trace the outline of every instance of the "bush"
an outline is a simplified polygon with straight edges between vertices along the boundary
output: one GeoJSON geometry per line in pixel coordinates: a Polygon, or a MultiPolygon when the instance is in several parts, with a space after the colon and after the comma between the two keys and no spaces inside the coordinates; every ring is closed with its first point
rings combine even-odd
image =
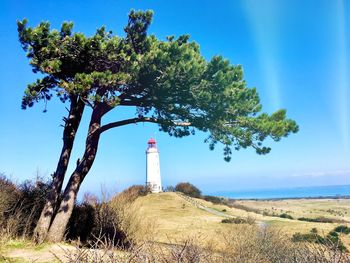
{"type": "Polygon", "coordinates": [[[221,198],[214,196],[206,195],[201,198],[207,201],[212,202],[214,204],[221,204],[222,202],[222,198],[221,198]]]}
{"type": "Polygon", "coordinates": [[[31,237],[45,202],[47,194],[51,186],[51,182],[42,180],[43,179],[38,178],[34,181],[30,181],[28,180],[19,185],[12,182],[1,173],[0,180],[0,225],[2,234],[13,237],[31,237]]]}
{"type": "Polygon", "coordinates": [[[184,193],[184,194],[194,198],[200,198],[201,196],[201,192],[198,188],[191,184],[187,182],[181,182],[183,183],[178,183],[175,188],[176,191],[184,193]]]}
{"type": "Polygon", "coordinates": [[[324,242],[324,238],[318,234],[316,233],[311,233],[301,234],[299,231],[292,236],[292,241],[295,242],[302,242],[306,241],[307,242],[322,243],[324,242]]]}
{"type": "Polygon", "coordinates": [[[281,218],[292,219],[294,218],[290,215],[286,213],[281,213],[283,214],[280,214],[279,218],[280,217],[281,218]]]}
{"type": "Polygon", "coordinates": [[[241,224],[245,223],[245,220],[241,218],[224,218],[226,219],[222,219],[221,223],[230,224],[241,224]]]}
{"type": "Polygon", "coordinates": [[[126,202],[131,202],[135,201],[138,197],[145,196],[149,193],[148,189],[146,186],[142,185],[134,185],[126,189],[117,195],[115,196],[119,198],[123,197],[124,198],[126,202]]]}
{"type": "Polygon", "coordinates": [[[17,202],[20,198],[21,193],[15,184],[11,182],[8,178],[6,178],[4,174],[0,174],[0,225],[3,225],[6,218],[8,218],[9,214],[11,211],[15,206],[17,202]]]}
{"type": "Polygon", "coordinates": [[[240,263],[275,263],[279,262],[288,263],[335,263],[350,263],[349,255],[339,250],[335,245],[327,244],[314,246],[307,242],[294,243],[290,241],[288,237],[282,232],[269,228],[263,228],[256,226],[245,225],[233,227],[226,231],[218,233],[224,237],[219,250],[212,246],[212,242],[205,243],[197,237],[188,238],[180,241],[176,239],[176,245],[172,245],[155,242],[144,242],[136,246],[131,246],[122,253],[114,249],[107,243],[99,240],[93,248],[101,248],[101,244],[104,246],[101,254],[101,249],[89,249],[82,247],[78,247],[74,250],[70,249],[65,249],[64,262],[102,262],[106,263],[123,262],[141,263],[146,262],[193,262],[200,263],[204,262],[209,263],[225,262],[240,263]]]}
{"type": "Polygon", "coordinates": [[[350,227],[349,227],[345,225],[339,225],[341,226],[337,226],[334,230],[336,232],[346,234],[350,234],[350,227]]]}
{"type": "Polygon", "coordinates": [[[239,217],[235,217],[237,218],[228,218],[222,219],[221,223],[232,224],[254,224],[255,222],[255,220],[253,218],[249,217],[246,219],[239,217]]]}
{"type": "Polygon", "coordinates": [[[302,218],[298,218],[298,220],[303,221],[311,222],[326,223],[334,223],[334,220],[330,218],[322,217],[312,218],[300,217],[302,218]]]}
{"type": "Polygon", "coordinates": [[[134,229],[131,230],[132,219],[130,216],[130,204],[134,202],[138,197],[146,195],[147,191],[146,187],[139,185],[134,185],[113,197],[110,201],[106,200],[99,201],[96,197],[90,194],[84,194],[84,201],[80,204],[75,205],[72,215],[69,222],[67,234],[67,239],[74,240],[79,240],[84,244],[94,243],[97,240],[103,240],[103,242],[109,242],[113,244],[117,244],[124,247],[128,247],[134,242],[134,238],[131,233],[134,229]]]}
{"type": "Polygon", "coordinates": [[[312,233],[318,233],[318,229],[317,228],[313,228],[309,231],[312,233]]]}
{"type": "MultiPolygon", "coordinates": [[[[237,201],[231,200],[227,203],[228,206],[238,209],[243,210],[247,212],[252,212],[258,214],[264,214],[265,216],[265,213],[264,213],[259,209],[246,206],[242,204],[235,202],[237,201]]],[[[266,215],[268,215],[267,213],[266,215]]]]}
{"type": "Polygon", "coordinates": [[[84,202],[84,203],[75,205],[70,219],[67,228],[67,233],[66,238],[69,240],[74,240],[78,239],[84,243],[89,239],[93,230],[95,226],[95,217],[96,211],[95,207],[90,204],[84,202]]]}
{"type": "Polygon", "coordinates": [[[325,237],[324,241],[325,242],[321,244],[325,244],[326,242],[330,242],[328,243],[332,244],[338,248],[339,250],[347,252],[348,251],[347,249],[339,237],[338,233],[334,231],[330,231],[328,235],[325,237]]]}
{"type": "Polygon", "coordinates": [[[303,234],[299,233],[300,232],[296,233],[292,236],[292,241],[295,242],[307,242],[319,244],[333,247],[338,249],[338,250],[346,252],[347,250],[345,246],[341,240],[340,239],[338,233],[334,231],[330,231],[325,237],[323,237],[315,232],[314,227],[310,232],[310,233],[303,234]]]}

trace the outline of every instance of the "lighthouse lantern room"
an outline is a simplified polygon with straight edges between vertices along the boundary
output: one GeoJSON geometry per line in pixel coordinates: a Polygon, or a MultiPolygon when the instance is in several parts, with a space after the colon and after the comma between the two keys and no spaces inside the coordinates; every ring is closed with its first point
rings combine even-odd
{"type": "Polygon", "coordinates": [[[155,139],[151,138],[148,142],[148,147],[146,151],[146,185],[152,193],[158,193],[162,191],[161,182],[160,171],[159,154],[157,146],[155,139]]]}

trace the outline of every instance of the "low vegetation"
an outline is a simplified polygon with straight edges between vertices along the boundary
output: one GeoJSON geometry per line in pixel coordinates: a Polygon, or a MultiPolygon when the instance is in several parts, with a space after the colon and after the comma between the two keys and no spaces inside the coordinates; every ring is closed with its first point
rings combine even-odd
{"type": "MultiPolygon", "coordinates": [[[[350,221],[350,203],[348,198],[322,198],[318,199],[304,198],[302,199],[289,199],[259,200],[236,200],[231,204],[244,210],[256,211],[257,214],[262,214],[266,216],[278,216],[284,213],[291,215],[296,220],[299,218],[314,219],[323,217],[328,219],[327,221],[339,224],[343,224],[347,225],[350,221]]],[[[302,221],[305,222],[318,223],[310,221],[302,221]]]]}
{"type": "Polygon", "coordinates": [[[201,190],[192,184],[188,182],[180,182],[182,183],[178,183],[175,187],[169,185],[166,189],[167,192],[173,192],[175,191],[180,192],[190,197],[202,199],[206,201],[210,202],[214,204],[220,204],[228,206],[230,206],[226,198],[209,195],[203,195],[201,194],[201,190]]]}
{"type": "Polygon", "coordinates": [[[292,219],[290,220],[294,219],[292,216],[286,213],[283,213],[278,216],[281,218],[292,219]]]}
{"type": "Polygon", "coordinates": [[[221,223],[234,224],[248,224],[253,225],[255,223],[255,219],[251,217],[244,218],[240,217],[237,217],[233,218],[228,218],[222,219],[221,223]]]}
{"type": "MultiPolygon", "coordinates": [[[[42,201],[50,182],[41,179],[17,184],[2,175],[0,182],[0,206],[1,210],[0,241],[0,262],[17,262],[8,257],[6,253],[11,250],[26,249],[39,253],[42,249],[54,255],[57,262],[106,262],[170,262],[223,262],[272,263],[276,262],[295,263],[318,262],[341,263],[350,262],[347,250],[342,241],[343,236],[350,233],[350,228],[346,225],[337,226],[325,236],[318,233],[317,228],[307,233],[296,233],[292,238],[284,232],[266,224],[261,224],[249,214],[238,216],[232,216],[231,212],[233,208],[224,205],[227,200],[222,198],[209,196],[199,196],[204,200],[213,203],[213,210],[224,211],[228,218],[210,213],[187,202],[176,193],[168,193],[149,195],[144,186],[133,186],[109,199],[105,198],[100,199],[91,194],[86,194],[81,202],[76,204],[66,234],[66,239],[71,245],[60,245],[54,249],[48,243],[39,247],[30,242],[37,215],[38,207],[43,205],[42,201]]],[[[290,219],[287,212],[279,217],[290,219]]],[[[205,201],[197,201],[207,205],[205,201]]]]}
{"type": "Polygon", "coordinates": [[[311,222],[324,223],[333,223],[336,221],[333,219],[324,217],[310,218],[305,217],[302,217],[298,218],[298,220],[303,221],[311,222]]]}
{"type": "Polygon", "coordinates": [[[206,201],[210,202],[214,204],[222,204],[224,203],[224,199],[219,197],[207,195],[203,195],[205,196],[202,196],[202,200],[203,199],[206,201]]]}
{"type": "MultiPolygon", "coordinates": [[[[121,245],[127,246],[134,242],[135,237],[134,232],[140,226],[136,225],[142,220],[134,215],[131,206],[132,202],[139,197],[147,194],[147,189],[143,186],[132,186],[109,200],[104,199],[100,200],[95,196],[90,194],[86,194],[82,202],[75,204],[71,218],[69,222],[65,236],[67,240],[79,240],[79,243],[88,245],[96,238],[100,238],[112,241],[121,245]]],[[[46,195],[50,186],[50,182],[38,178],[33,181],[26,181],[21,184],[16,184],[2,174],[0,177],[0,237],[10,239],[24,239],[31,240],[36,223],[40,215],[41,210],[44,205],[46,195]]]]}
{"type": "Polygon", "coordinates": [[[0,235],[5,236],[9,236],[15,238],[30,238],[32,234],[37,221],[40,215],[41,210],[44,204],[45,198],[46,195],[50,186],[50,182],[42,179],[38,177],[35,181],[29,181],[29,180],[17,185],[3,175],[1,173],[0,178],[0,235]]]}
{"type": "Polygon", "coordinates": [[[200,198],[201,196],[201,191],[195,186],[187,182],[180,182],[182,183],[178,183],[175,187],[175,191],[182,192],[184,194],[194,198],[200,198]]]}
{"type": "Polygon", "coordinates": [[[254,208],[247,206],[241,204],[234,201],[235,200],[230,200],[228,203],[228,205],[237,209],[243,210],[247,212],[252,212],[258,214],[262,214],[262,211],[259,209],[254,208]]]}
{"type": "Polygon", "coordinates": [[[334,231],[330,231],[326,236],[319,235],[317,229],[313,228],[309,233],[302,234],[298,232],[293,235],[292,240],[294,242],[308,242],[325,245],[331,247],[335,247],[338,249],[343,252],[347,252],[348,250],[347,249],[341,240],[338,233],[334,231]]]}
{"type": "Polygon", "coordinates": [[[345,225],[339,225],[341,226],[337,226],[334,230],[335,232],[342,233],[348,235],[346,234],[350,234],[350,227],[349,227],[345,225]]]}
{"type": "Polygon", "coordinates": [[[125,247],[131,246],[140,237],[136,235],[136,229],[141,228],[140,223],[141,219],[138,215],[132,208],[132,204],[139,196],[144,196],[148,193],[146,187],[139,185],[135,185],[114,196],[109,201],[105,198],[99,202],[98,198],[90,194],[86,195],[81,203],[77,204],[73,210],[73,214],[70,220],[68,229],[66,239],[71,240],[78,240],[83,244],[90,246],[97,239],[101,239],[125,247]]]}
{"type": "Polygon", "coordinates": [[[304,242],[293,242],[280,232],[269,228],[259,228],[253,225],[243,225],[245,226],[236,227],[224,233],[220,233],[223,237],[224,241],[219,248],[214,246],[211,242],[201,245],[200,237],[189,238],[182,241],[181,244],[171,246],[152,242],[144,242],[126,249],[123,254],[116,252],[108,242],[100,242],[96,244],[100,249],[93,250],[82,247],[78,247],[74,250],[65,250],[65,258],[70,262],[100,262],[104,263],[121,262],[143,263],[144,262],[172,262],[225,263],[276,263],[280,262],[287,263],[349,263],[350,259],[345,252],[327,243],[319,244],[304,242]],[[101,250],[101,243],[105,245],[101,250]]]}

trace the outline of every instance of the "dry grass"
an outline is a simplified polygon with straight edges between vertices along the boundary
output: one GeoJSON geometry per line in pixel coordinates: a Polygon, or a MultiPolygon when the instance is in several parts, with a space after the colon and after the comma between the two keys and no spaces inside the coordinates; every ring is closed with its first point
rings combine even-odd
{"type": "MultiPolygon", "coordinates": [[[[219,211],[226,210],[225,214],[229,216],[237,216],[245,218],[252,215],[257,221],[258,225],[238,224],[221,224],[223,217],[209,213],[194,206],[174,193],[151,194],[137,198],[134,189],[113,198],[108,204],[118,215],[118,226],[132,243],[121,251],[120,244],[116,244],[102,236],[96,238],[94,243],[87,247],[76,246],[76,248],[60,246],[60,251],[55,250],[56,259],[60,262],[107,262],[170,262],[225,262],[290,263],[322,262],[329,263],[350,263],[349,259],[339,251],[329,246],[322,246],[304,242],[300,243],[291,243],[290,236],[296,232],[309,232],[313,225],[317,225],[321,236],[323,228],[325,234],[335,226],[328,224],[304,222],[274,217],[268,217],[221,205],[214,205],[209,202],[197,200],[204,205],[219,211]]],[[[27,248],[15,250],[11,247],[11,251],[29,253],[27,248]]],[[[36,253],[45,253],[45,249],[36,253]]],[[[346,244],[346,236],[344,240],[346,244]]]]}
{"type": "Polygon", "coordinates": [[[28,180],[18,185],[14,183],[2,174],[0,174],[0,234],[2,237],[17,238],[30,238],[33,232],[36,223],[40,215],[40,213],[45,201],[45,197],[50,186],[50,181],[44,181],[38,176],[35,181],[28,180]]]}
{"type": "MultiPolygon", "coordinates": [[[[153,262],[170,263],[174,262],[189,263],[260,263],[350,263],[349,255],[343,253],[331,244],[321,245],[316,245],[308,243],[294,243],[282,233],[273,228],[262,228],[250,225],[234,225],[230,230],[222,233],[223,239],[222,246],[219,248],[212,242],[203,243],[198,237],[187,238],[179,244],[163,244],[152,242],[142,242],[126,248],[116,247],[111,241],[100,239],[96,239],[94,244],[89,247],[84,247],[78,246],[74,247],[61,244],[38,248],[29,249],[31,245],[14,243],[12,253],[16,253],[14,258],[4,260],[1,262],[50,262],[73,263],[106,263],[125,262],[134,263],[153,262]]],[[[178,243],[176,240],[171,243],[178,243]]]]}
{"type": "Polygon", "coordinates": [[[186,239],[181,244],[175,245],[168,245],[146,242],[132,246],[122,252],[116,249],[109,243],[96,244],[97,249],[77,248],[74,250],[65,250],[64,259],[57,257],[62,262],[66,262],[70,263],[77,262],[101,263],[124,262],[136,263],[151,262],[160,262],[169,263],[173,262],[184,263],[218,263],[216,262],[229,263],[293,263],[350,263],[350,258],[332,245],[311,245],[307,243],[293,243],[281,233],[272,229],[262,229],[257,227],[246,225],[240,225],[231,229],[229,232],[223,233],[224,239],[223,246],[219,249],[209,243],[204,246],[201,241],[195,238],[186,239]]]}
{"type": "Polygon", "coordinates": [[[314,218],[323,216],[329,218],[337,220],[341,220],[350,221],[350,199],[291,199],[289,200],[241,200],[236,203],[241,204],[251,208],[255,208],[262,211],[266,211],[270,214],[276,214],[287,213],[291,215],[295,218],[303,217],[314,218]]]}
{"type": "MultiPolygon", "coordinates": [[[[169,239],[178,240],[185,236],[200,236],[205,240],[214,236],[217,243],[222,242],[222,237],[216,233],[228,231],[232,226],[221,223],[222,217],[214,215],[199,209],[184,200],[174,193],[162,193],[160,194],[153,194],[137,199],[134,204],[140,214],[145,218],[149,219],[153,222],[156,221],[158,226],[156,241],[169,243],[169,239]]],[[[295,232],[307,233],[313,228],[317,228],[321,234],[325,235],[330,231],[334,229],[338,224],[328,223],[321,223],[307,222],[263,215],[234,208],[223,205],[214,204],[201,199],[195,200],[205,206],[221,212],[224,210],[226,215],[230,217],[254,218],[258,224],[274,227],[282,231],[290,238],[295,232]]],[[[309,209],[324,209],[319,206],[325,202],[325,199],[315,203],[315,208],[311,208],[310,200],[304,200],[308,203],[309,209]]],[[[336,209],[336,204],[345,202],[327,199],[330,203],[326,209],[336,209]]],[[[350,236],[345,236],[343,241],[350,250],[350,236]]],[[[253,207],[258,208],[259,202],[266,203],[266,201],[252,201],[256,205],[253,207]]],[[[297,206],[296,200],[292,204],[297,206]]],[[[286,200],[290,205],[290,200],[286,200]]],[[[245,203],[251,201],[241,201],[245,203]]],[[[305,210],[305,215],[309,216],[305,210]]]]}
{"type": "MultiPolygon", "coordinates": [[[[341,221],[342,220],[350,221],[350,199],[291,199],[289,200],[241,200],[236,202],[240,204],[261,211],[266,211],[270,214],[274,213],[278,215],[283,213],[287,213],[296,219],[302,217],[313,218],[322,217],[330,218],[341,221]]],[[[336,227],[340,223],[319,223],[285,219],[274,217],[257,215],[257,218],[266,222],[270,225],[283,229],[286,233],[291,234],[298,232],[305,233],[309,231],[313,228],[317,228],[322,233],[327,233],[336,227]]],[[[349,237],[345,237],[344,242],[350,249],[350,241],[349,237]]],[[[350,226],[347,222],[346,225],[350,226]]]]}
{"type": "Polygon", "coordinates": [[[145,197],[146,193],[144,187],[140,186],[133,186],[113,197],[108,204],[110,208],[114,211],[118,218],[117,219],[118,228],[125,233],[126,238],[132,243],[136,243],[153,240],[153,237],[156,236],[156,229],[157,221],[150,218],[144,216],[140,211],[140,207],[138,204],[137,200],[145,197]]]}
{"type": "Polygon", "coordinates": [[[230,227],[221,223],[222,217],[211,214],[195,207],[191,204],[184,200],[174,193],[161,193],[159,194],[150,194],[144,197],[137,199],[133,205],[138,212],[143,218],[156,223],[157,234],[153,239],[158,242],[169,243],[169,240],[180,240],[184,237],[201,236],[204,242],[207,238],[217,237],[218,241],[221,240],[217,234],[218,230],[223,232],[230,227]]]}

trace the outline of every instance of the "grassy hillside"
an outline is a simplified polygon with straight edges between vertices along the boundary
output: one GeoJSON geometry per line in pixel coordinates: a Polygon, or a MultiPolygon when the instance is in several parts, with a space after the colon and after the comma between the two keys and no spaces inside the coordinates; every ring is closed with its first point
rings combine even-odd
{"type": "Polygon", "coordinates": [[[204,240],[210,239],[217,235],[217,231],[226,231],[230,226],[221,223],[223,217],[212,214],[196,207],[175,193],[161,193],[159,194],[151,194],[139,198],[135,201],[134,206],[138,207],[138,211],[142,216],[147,224],[153,222],[154,232],[154,241],[169,243],[176,242],[189,237],[199,237],[204,240]]]}
{"type": "MultiPolygon", "coordinates": [[[[266,226],[271,226],[277,230],[278,238],[292,236],[295,232],[307,233],[313,228],[317,228],[320,234],[326,234],[340,224],[334,223],[323,223],[307,222],[263,215],[257,211],[266,211],[278,213],[287,212],[294,217],[302,216],[309,217],[321,216],[324,210],[334,211],[343,210],[344,215],[348,215],[347,203],[342,200],[292,200],[270,201],[238,201],[242,209],[234,208],[223,205],[219,205],[199,199],[192,199],[188,200],[176,193],[162,193],[158,194],[150,194],[137,198],[127,209],[132,215],[131,220],[137,221],[134,228],[135,234],[140,236],[140,240],[170,244],[181,244],[183,240],[194,238],[197,244],[210,245],[216,249],[228,244],[225,238],[229,237],[235,242],[234,247],[257,245],[256,231],[266,226]],[[254,227],[240,224],[225,224],[220,221],[225,218],[234,218],[237,217],[254,219],[258,226],[254,227]],[[246,212],[250,208],[256,211],[246,212]]],[[[34,262],[54,262],[55,258],[51,252],[63,258],[65,253],[62,247],[74,251],[74,247],[65,244],[55,245],[46,245],[37,247],[30,243],[16,241],[5,244],[0,251],[6,258],[0,258],[0,262],[34,262]]],[[[342,239],[346,246],[350,249],[350,235],[342,235],[342,239]]],[[[333,215],[337,219],[347,219],[347,216],[333,215]]]]}
{"type": "MultiPolygon", "coordinates": [[[[151,194],[137,199],[134,204],[146,222],[153,222],[156,230],[155,236],[155,241],[166,242],[177,240],[195,235],[200,236],[204,239],[210,239],[214,237],[220,242],[220,232],[227,231],[233,227],[238,227],[231,224],[224,224],[220,221],[225,217],[213,214],[196,207],[175,193],[162,193],[158,194],[151,194]]],[[[287,219],[274,216],[266,216],[253,212],[248,212],[242,209],[233,208],[223,205],[218,205],[199,199],[194,199],[204,206],[220,212],[228,217],[234,217],[253,218],[258,224],[271,226],[275,227],[291,236],[296,232],[307,233],[313,228],[317,228],[320,233],[327,233],[336,227],[340,223],[318,223],[287,219]]],[[[347,203],[342,200],[330,200],[295,200],[273,201],[241,201],[240,203],[245,205],[262,211],[274,207],[273,211],[279,214],[287,211],[295,218],[303,216],[308,217],[315,217],[325,215],[321,212],[328,210],[338,211],[339,209],[343,209],[343,213],[347,216],[350,209],[346,207],[347,203]],[[280,206],[277,204],[284,204],[280,206]]],[[[337,216],[333,215],[333,218],[342,219],[347,219],[347,217],[337,216]]],[[[349,238],[345,236],[345,242],[350,245],[349,238]]]]}

